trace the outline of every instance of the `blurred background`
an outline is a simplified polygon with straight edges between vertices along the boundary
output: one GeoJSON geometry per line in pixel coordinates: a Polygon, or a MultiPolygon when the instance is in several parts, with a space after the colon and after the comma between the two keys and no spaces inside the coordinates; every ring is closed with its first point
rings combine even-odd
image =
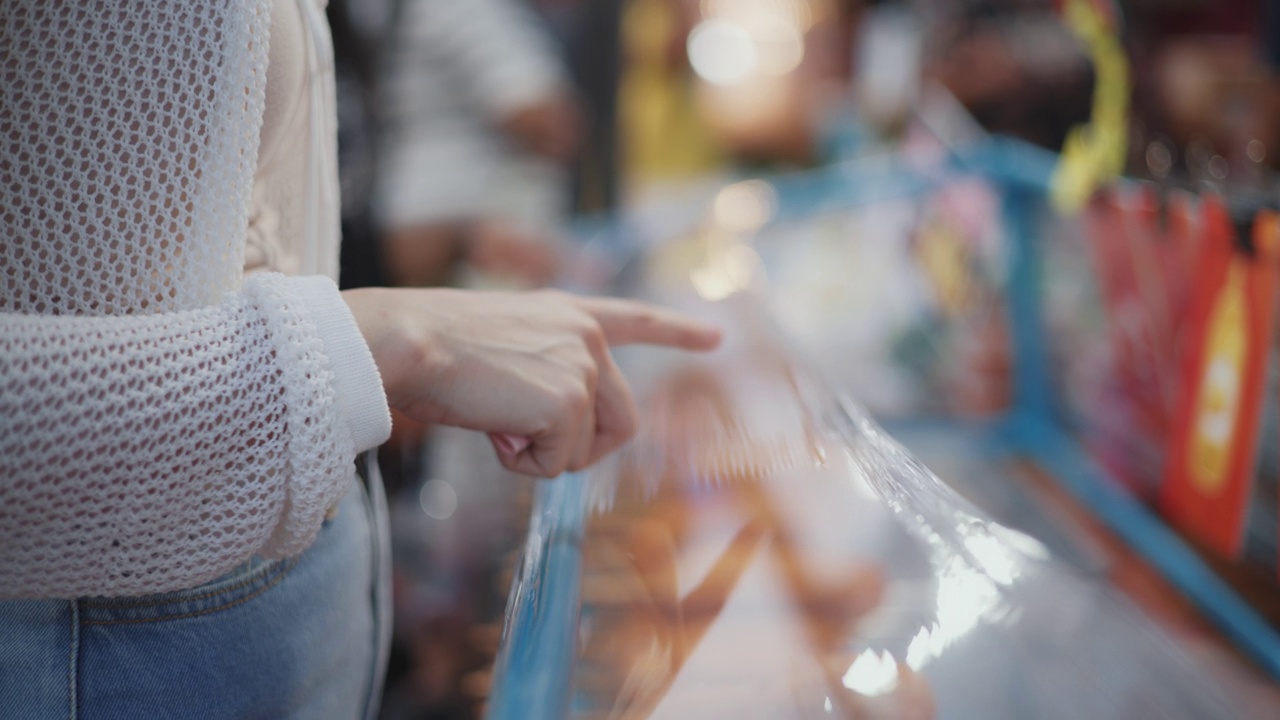
{"type": "MultiPolygon", "coordinates": [[[[1260,264],[1274,265],[1254,242],[1257,213],[1277,203],[1274,169],[1280,164],[1280,4],[1263,0],[909,0],[328,0],[337,60],[343,219],[343,284],[611,290],[639,254],[652,263],[680,263],[679,253],[658,251],[672,239],[749,233],[768,267],[774,310],[809,352],[839,360],[841,381],[880,418],[985,417],[1010,406],[1015,362],[1007,287],[1012,267],[1003,197],[988,182],[954,182],[920,200],[855,208],[809,201],[822,192],[787,193],[859,167],[874,182],[880,167],[928,169],[999,137],[1017,138],[1029,157],[1062,158],[1054,179],[1055,219],[1044,225],[1047,349],[1061,417],[1118,483],[1181,528],[1166,496],[1177,448],[1193,443],[1175,429],[1194,421],[1196,378],[1184,371],[1186,349],[1215,335],[1197,324],[1197,297],[1219,297],[1227,280],[1200,289],[1197,249],[1174,258],[1165,237],[1207,226],[1203,197],[1222,200],[1227,231],[1260,264]],[[1154,305],[1143,277],[1161,277],[1154,305]]],[[[480,717],[488,692],[510,580],[529,513],[531,485],[501,473],[484,439],[417,426],[397,416],[393,440],[381,451],[394,517],[397,641],[382,716],[387,719],[480,717]]],[[[1045,479],[1011,466],[988,467],[946,441],[904,428],[901,433],[933,469],[999,517],[1002,511],[1085,570],[1111,575],[1155,599],[1164,595],[1161,579],[1045,479]],[[1042,510],[1028,514],[987,476],[1023,474],[1012,482],[1042,510]]],[[[1265,398],[1247,425],[1264,438],[1247,468],[1249,495],[1239,548],[1217,549],[1210,532],[1180,531],[1274,627],[1280,617],[1276,580],[1277,378],[1270,321],[1253,326],[1250,343],[1216,340],[1228,359],[1258,356],[1266,370],[1244,390],[1265,398]]],[[[1184,600],[1163,599],[1151,606],[1199,639],[1215,637],[1184,600]]],[[[1239,664],[1238,683],[1268,686],[1224,641],[1204,639],[1221,665],[1239,664]]],[[[1273,294],[1254,293],[1255,310],[1275,304],[1273,294]]]]}

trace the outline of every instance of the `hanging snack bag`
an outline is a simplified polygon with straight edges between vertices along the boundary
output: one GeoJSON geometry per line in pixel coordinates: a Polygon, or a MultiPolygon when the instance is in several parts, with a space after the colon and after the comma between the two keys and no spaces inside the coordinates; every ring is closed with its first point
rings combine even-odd
{"type": "Polygon", "coordinates": [[[1266,368],[1270,352],[1276,271],[1277,219],[1273,213],[1260,213],[1254,223],[1252,248],[1240,247],[1228,211],[1219,197],[1207,195],[1201,204],[1202,233],[1184,340],[1180,392],[1161,495],[1161,511],[1183,531],[1225,557],[1236,559],[1242,550],[1250,490],[1253,479],[1266,368]]]}

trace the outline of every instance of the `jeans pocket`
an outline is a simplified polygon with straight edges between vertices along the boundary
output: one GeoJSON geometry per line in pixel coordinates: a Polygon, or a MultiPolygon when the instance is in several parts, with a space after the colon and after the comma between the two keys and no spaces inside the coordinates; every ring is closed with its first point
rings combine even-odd
{"type": "Polygon", "coordinates": [[[254,558],[238,566],[230,572],[203,585],[188,589],[148,595],[124,597],[94,597],[80,599],[80,619],[83,624],[105,625],[155,622],[204,615],[240,605],[266,592],[280,582],[297,563],[297,557],[270,561],[254,558]]]}

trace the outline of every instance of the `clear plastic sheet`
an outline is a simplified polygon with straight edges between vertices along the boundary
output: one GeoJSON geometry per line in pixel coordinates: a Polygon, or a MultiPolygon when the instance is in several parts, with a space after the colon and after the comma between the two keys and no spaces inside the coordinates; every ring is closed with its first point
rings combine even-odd
{"type": "Polygon", "coordinates": [[[705,359],[639,351],[622,358],[638,388],[644,419],[642,434],[622,455],[582,477],[564,477],[540,492],[525,556],[513,588],[490,717],[657,718],[1203,718],[1243,716],[1175,645],[1113,590],[1089,580],[1052,557],[1037,541],[993,522],[956,494],[792,354],[744,292],[710,306],[706,313],[730,326],[731,346],[705,359]]]}
{"type": "MultiPolygon", "coordinates": [[[[1023,149],[995,147],[985,162],[1000,179],[1000,228],[971,232],[967,311],[947,314],[924,292],[912,306],[895,283],[918,283],[919,232],[951,176],[871,162],[809,178],[736,184],[715,195],[702,227],[685,222],[661,241],[624,242],[612,291],[659,300],[723,324],[728,345],[710,357],[629,348],[617,357],[636,390],[643,416],[640,437],[604,466],[539,485],[523,557],[514,578],[487,715],[494,719],[628,718],[1248,718],[1276,717],[1275,708],[1228,685],[1102,579],[1088,556],[1055,556],[1037,540],[1000,524],[949,487],[875,424],[846,391],[888,416],[948,408],[946,382],[924,382],[923,396],[899,404],[888,345],[899,328],[923,317],[938,370],[962,365],[963,348],[935,341],[939,328],[956,326],[955,337],[1021,357],[1003,382],[1022,395],[1012,412],[965,426],[992,429],[1005,456],[1028,461],[1083,487],[1077,447],[1042,415],[1052,409],[1037,325],[1035,234],[1044,232],[1035,204],[1052,163],[1023,149]],[[972,318],[1002,320],[1008,313],[1008,337],[973,332],[972,318]],[[864,208],[875,224],[844,224],[825,234],[814,223],[857,216],[864,208]],[[860,322],[889,329],[870,339],[858,335],[860,322]],[[904,218],[895,236],[886,202],[904,218]],[[850,245],[873,254],[850,257],[850,245]]],[[[1101,506],[1132,525],[1121,535],[1176,572],[1178,587],[1212,612],[1246,648],[1265,626],[1244,616],[1214,577],[1149,518],[1108,495],[1101,506]]],[[[1010,520],[1036,532],[1034,517],[1010,520]]]]}

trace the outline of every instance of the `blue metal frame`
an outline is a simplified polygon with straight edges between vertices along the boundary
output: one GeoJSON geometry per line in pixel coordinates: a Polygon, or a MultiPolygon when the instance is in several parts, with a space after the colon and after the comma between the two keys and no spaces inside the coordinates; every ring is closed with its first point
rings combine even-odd
{"type": "Polygon", "coordinates": [[[1280,635],[1207,566],[1187,544],[1144,505],[1120,487],[1056,421],[1043,321],[1042,288],[1036,213],[1042,211],[1051,172],[1035,160],[1019,161],[1020,147],[1005,140],[995,159],[993,176],[1005,189],[1004,214],[1015,254],[1008,287],[1011,327],[1015,356],[1015,406],[1002,425],[1012,451],[1035,459],[1045,470],[1177,588],[1272,676],[1280,679],[1280,635]]]}
{"type": "Polygon", "coordinates": [[[524,555],[514,578],[486,717],[498,720],[562,720],[569,716],[570,681],[575,654],[579,616],[583,526],[586,515],[584,476],[575,472],[541,484],[537,490],[524,555]]]}

